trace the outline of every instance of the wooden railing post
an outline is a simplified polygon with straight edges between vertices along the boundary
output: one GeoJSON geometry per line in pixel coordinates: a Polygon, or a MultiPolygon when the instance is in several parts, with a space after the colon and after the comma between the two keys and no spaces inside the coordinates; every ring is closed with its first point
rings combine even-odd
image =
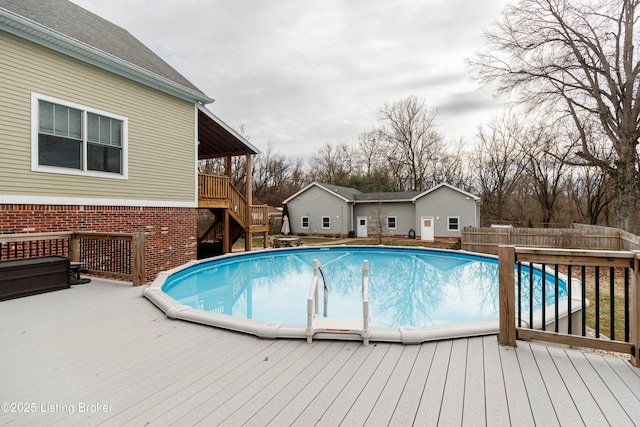
{"type": "Polygon", "coordinates": [[[70,259],[71,262],[80,262],[80,239],[74,232],[71,236],[69,243],[70,259]]]}
{"type": "Polygon", "coordinates": [[[516,347],[516,330],[515,307],[515,275],[514,271],[515,259],[515,246],[500,245],[498,248],[499,266],[499,337],[499,345],[506,345],[516,347]]]}
{"type": "Polygon", "coordinates": [[[139,286],[145,284],[145,242],[146,238],[144,232],[134,232],[132,235],[131,249],[132,253],[132,264],[131,268],[132,282],[133,286],[139,286]]]}
{"type": "Polygon", "coordinates": [[[631,283],[632,288],[631,290],[630,313],[631,318],[630,337],[630,342],[634,347],[634,354],[631,355],[630,361],[633,366],[640,367],[640,348],[639,350],[640,342],[640,251],[634,251],[635,255],[633,273],[631,283]]]}

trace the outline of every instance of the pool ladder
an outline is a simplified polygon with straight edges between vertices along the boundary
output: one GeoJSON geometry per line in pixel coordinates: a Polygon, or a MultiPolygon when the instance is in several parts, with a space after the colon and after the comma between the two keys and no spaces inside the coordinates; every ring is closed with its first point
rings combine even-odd
{"type": "Polygon", "coordinates": [[[307,301],[307,326],[306,330],[307,342],[311,343],[314,335],[320,333],[330,335],[336,335],[332,338],[346,338],[346,335],[359,335],[362,339],[364,345],[368,345],[370,336],[369,323],[369,287],[368,264],[367,260],[363,260],[362,281],[362,292],[363,314],[362,318],[327,318],[328,294],[328,286],[324,269],[318,260],[313,260],[313,276],[309,295],[307,301]],[[323,315],[320,315],[319,302],[319,276],[322,276],[324,288],[324,294],[323,315]]]}

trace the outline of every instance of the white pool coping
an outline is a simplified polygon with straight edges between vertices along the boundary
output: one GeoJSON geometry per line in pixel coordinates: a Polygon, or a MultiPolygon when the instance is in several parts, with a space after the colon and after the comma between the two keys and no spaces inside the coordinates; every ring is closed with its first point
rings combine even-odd
{"type": "MultiPolygon", "coordinates": [[[[189,262],[170,270],[161,272],[144,292],[144,296],[154,304],[170,318],[183,320],[254,335],[265,339],[288,338],[307,339],[306,324],[288,324],[277,322],[264,322],[196,309],[182,304],[165,293],[162,289],[167,279],[172,275],[193,266],[229,257],[236,257],[263,252],[292,251],[303,249],[302,247],[288,248],[265,249],[257,251],[227,254],[212,258],[189,262]]],[[[370,341],[394,342],[406,344],[418,344],[424,342],[495,334],[499,332],[499,320],[419,327],[405,326],[394,328],[370,328],[370,341]]],[[[314,334],[312,339],[355,340],[362,340],[361,334],[351,333],[330,333],[324,332],[314,334]]],[[[581,307],[581,282],[574,278],[572,282],[572,296],[571,313],[577,312],[581,307]]],[[[467,254],[487,258],[498,258],[491,255],[460,251],[416,247],[416,249],[426,249],[430,251],[467,254]]],[[[545,324],[555,321],[555,312],[552,306],[547,306],[545,324]]],[[[534,313],[534,328],[540,329],[542,325],[542,312],[539,310],[534,313]]],[[[566,317],[568,313],[566,303],[559,311],[559,319],[566,317]]],[[[387,248],[408,249],[407,247],[383,246],[387,248]]],[[[530,327],[523,317],[522,321],[523,327],[530,327]]],[[[363,249],[369,246],[350,246],[363,249]]],[[[339,248],[349,248],[345,244],[339,248]]]]}

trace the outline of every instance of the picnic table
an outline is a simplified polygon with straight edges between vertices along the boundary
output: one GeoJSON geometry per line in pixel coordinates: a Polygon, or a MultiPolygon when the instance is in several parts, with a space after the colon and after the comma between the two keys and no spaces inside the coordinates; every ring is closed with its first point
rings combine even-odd
{"type": "Polygon", "coordinates": [[[292,247],[301,246],[301,241],[299,237],[275,237],[274,240],[274,246],[277,247],[292,247]]]}

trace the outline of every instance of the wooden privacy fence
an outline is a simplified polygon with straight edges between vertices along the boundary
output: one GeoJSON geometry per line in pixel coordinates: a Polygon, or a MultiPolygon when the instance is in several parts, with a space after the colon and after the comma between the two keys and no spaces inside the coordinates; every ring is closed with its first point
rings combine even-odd
{"type": "Polygon", "coordinates": [[[4,235],[0,235],[0,260],[55,255],[69,257],[72,262],[82,262],[83,270],[90,274],[102,275],[130,281],[136,286],[144,284],[145,276],[145,236],[144,232],[128,233],[76,232],[31,233],[4,235]]]}
{"type": "Polygon", "coordinates": [[[577,249],[608,250],[640,250],[640,238],[634,235],[615,228],[574,224],[569,228],[530,228],[494,227],[465,227],[462,232],[461,246],[463,250],[497,255],[499,245],[511,245],[525,247],[568,248],[577,249]]]}
{"type": "Polygon", "coordinates": [[[606,251],[528,248],[500,245],[499,250],[499,318],[500,326],[499,341],[501,345],[516,346],[517,339],[546,341],[574,346],[587,347],[630,354],[633,366],[640,366],[638,347],[640,343],[640,291],[638,284],[640,279],[640,251],[606,251]],[[534,278],[534,267],[544,273],[534,278]]]}

